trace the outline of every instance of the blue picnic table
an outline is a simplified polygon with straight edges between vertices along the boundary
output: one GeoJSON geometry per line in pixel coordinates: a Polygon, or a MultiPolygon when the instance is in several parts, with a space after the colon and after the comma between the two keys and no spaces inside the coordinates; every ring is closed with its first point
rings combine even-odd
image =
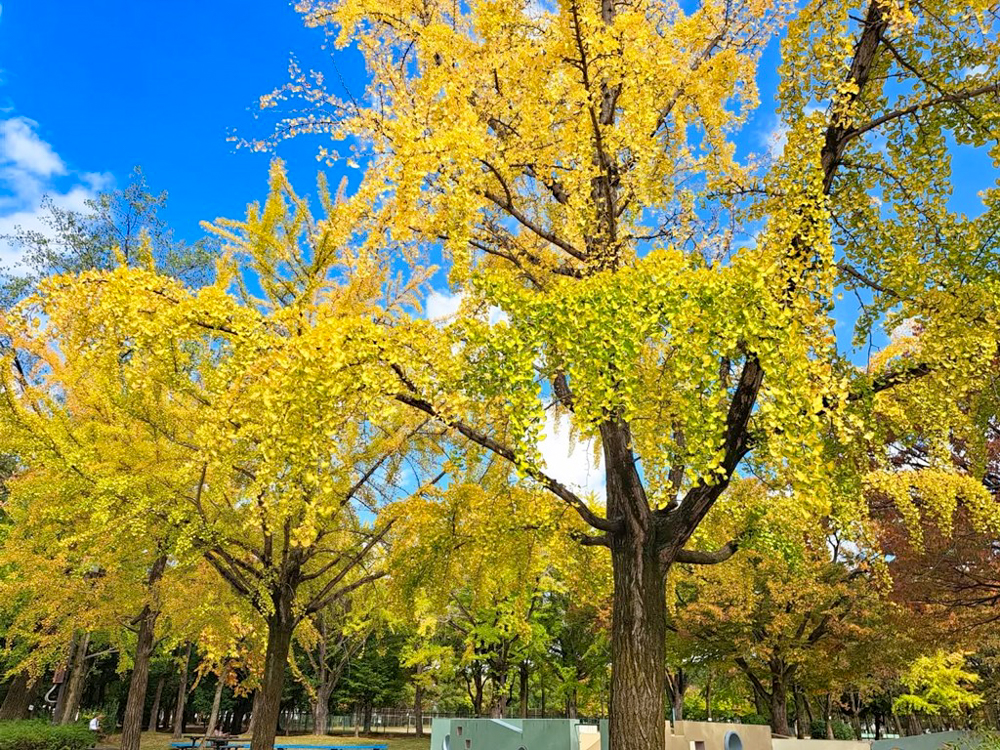
{"type": "MultiPolygon", "coordinates": [[[[387,744],[367,744],[363,745],[347,744],[294,744],[275,741],[273,750],[388,750],[387,744]]],[[[231,748],[249,748],[251,742],[208,738],[210,742],[215,746],[216,750],[227,750],[231,748]]],[[[184,742],[171,742],[170,747],[179,750],[199,748],[199,741],[195,739],[184,742]]]]}

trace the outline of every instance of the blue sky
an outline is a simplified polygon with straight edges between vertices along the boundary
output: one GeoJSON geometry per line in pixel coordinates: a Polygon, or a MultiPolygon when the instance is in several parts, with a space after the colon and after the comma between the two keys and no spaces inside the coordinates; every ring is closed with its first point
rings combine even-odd
{"type": "MultiPolygon", "coordinates": [[[[201,237],[199,220],[242,215],[248,201],[264,196],[269,156],[236,149],[226,136],[233,132],[250,137],[266,135],[268,125],[253,118],[257,98],[286,81],[289,56],[294,51],[303,65],[330,69],[329,53],[322,50],[323,32],[305,28],[293,7],[286,2],[99,0],[89,2],[6,0],[0,12],[0,132],[0,235],[14,224],[31,225],[40,195],[46,192],[62,205],[76,207],[93,191],[112,184],[123,185],[134,165],[142,165],[152,189],[170,193],[166,218],[180,237],[191,240],[201,237]]],[[[282,146],[279,153],[288,160],[295,183],[308,190],[315,186],[317,140],[305,138],[282,146]]],[[[348,80],[362,80],[355,55],[338,56],[338,65],[348,80]]]]}

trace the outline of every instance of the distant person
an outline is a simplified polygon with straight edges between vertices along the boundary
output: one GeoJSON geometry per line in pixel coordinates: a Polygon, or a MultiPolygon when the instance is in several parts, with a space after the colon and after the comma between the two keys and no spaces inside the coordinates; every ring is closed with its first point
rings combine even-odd
{"type": "Polygon", "coordinates": [[[103,718],[103,714],[96,714],[89,720],[89,729],[93,734],[95,743],[105,738],[101,730],[101,723],[103,718]]]}

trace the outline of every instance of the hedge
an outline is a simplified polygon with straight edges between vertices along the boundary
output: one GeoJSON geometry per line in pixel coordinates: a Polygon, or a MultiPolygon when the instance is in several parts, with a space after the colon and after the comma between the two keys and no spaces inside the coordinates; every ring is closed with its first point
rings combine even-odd
{"type": "Polygon", "coordinates": [[[43,721],[0,721],[0,750],[86,750],[94,745],[94,734],[84,724],[74,724],[55,726],[43,721]]]}

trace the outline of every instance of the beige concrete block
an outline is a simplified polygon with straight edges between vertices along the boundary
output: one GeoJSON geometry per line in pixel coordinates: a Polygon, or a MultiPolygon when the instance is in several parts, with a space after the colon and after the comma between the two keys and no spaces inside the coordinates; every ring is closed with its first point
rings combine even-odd
{"type": "Polygon", "coordinates": [[[773,750],[871,750],[871,743],[860,741],[850,741],[815,739],[773,739],[773,750]]]}

